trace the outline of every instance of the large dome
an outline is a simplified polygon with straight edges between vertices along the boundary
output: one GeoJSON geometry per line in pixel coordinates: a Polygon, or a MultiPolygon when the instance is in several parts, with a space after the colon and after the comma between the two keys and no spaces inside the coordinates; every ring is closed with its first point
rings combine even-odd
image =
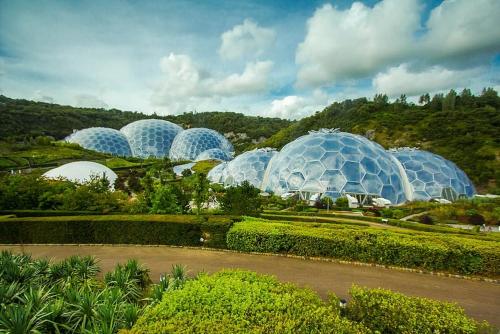
{"type": "Polygon", "coordinates": [[[264,148],[245,152],[229,162],[222,173],[221,182],[227,185],[232,186],[240,184],[244,181],[247,181],[255,187],[260,188],[263,180],[266,169],[270,160],[278,153],[275,149],[264,148]]]}
{"type": "Polygon", "coordinates": [[[228,152],[218,148],[215,148],[204,151],[197,156],[195,161],[211,160],[228,161],[232,159],[232,155],[228,152]]]}
{"type": "Polygon", "coordinates": [[[188,129],[181,132],[176,136],[172,144],[169,155],[171,160],[195,160],[199,154],[207,150],[217,148],[232,154],[234,150],[231,143],[223,136],[217,132],[213,130],[205,128],[191,128],[193,129],[188,129]]]}
{"type": "Polygon", "coordinates": [[[104,153],[108,153],[117,156],[131,156],[132,154],[128,141],[124,134],[117,130],[109,128],[99,127],[93,127],[77,131],[66,138],[65,141],[72,143],[78,144],[84,148],[104,153]]]}
{"type": "Polygon", "coordinates": [[[162,158],[166,156],[168,157],[171,145],[176,135],[183,130],[181,127],[168,121],[155,119],[145,119],[130,123],[122,128],[120,131],[126,136],[130,145],[131,150],[133,157],[146,158],[151,157],[162,158]]]}
{"type": "Polygon", "coordinates": [[[64,179],[78,183],[84,183],[90,181],[93,177],[107,178],[110,184],[110,188],[114,190],[114,183],[118,176],[109,168],[101,164],[88,161],[79,161],[77,162],[71,162],[50,170],[43,174],[43,177],[50,179],[64,179]]]}
{"type": "Polygon", "coordinates": [[[410,148],[391,149],[390,151],[401,163],[405,171],[412,189],[412,200],[429,200],[435,198],[444,198],[450,200],[455,200],[460,197],[472,197],[475,193],[474,187],[467,175],[452,162],[438,155],[426,151],[410,148]]]}
{"type": "Polygon", "coordinates": [[[365,199],[369,195],[388,199],[394,204],[403,203],[406,199],[403,178],[396,159],[379,145],[361,136],[334,130],[323,129],[319,131],[312,131],[307,135],[301,137],[286,145],[272,160],[269,165],[261,189],[279,194],[290,192],[300,192],[303,198],[309,198],[311,194],[320,193],[335,199],[345,194],[362,195],[365,199]]]}

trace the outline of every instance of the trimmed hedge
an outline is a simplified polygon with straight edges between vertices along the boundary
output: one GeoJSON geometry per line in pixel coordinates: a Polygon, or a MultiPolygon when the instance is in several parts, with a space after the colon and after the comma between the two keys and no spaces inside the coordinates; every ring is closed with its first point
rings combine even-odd
{"type": "Polygon", "coordinates": [[[302,256],[329,257],[352,261],[357,261],[431,270],[446,271],[463,274],[474,274],[490,276],[500,276],[500,243],[493,241],[479,240],[449,235],[442,235],[431,233],[424,234],[392,231],[374,228],[349,227],[344,225],[320,224],[276,223],[253,219],[235,224],[227,234],[227,244],[229,249],[248,252],[289,253],[302,256]]]}
{"type": "Polygon", "coordinates": [[[73,216],[94,215],[100,215],[103,213],[92,211],[74,211],[52,210],[0,210],[0,215],[14,215],[17,217],[41,217],[64,216],[73,216]]]}
{"type": "MultiPolygon", "coordinates": [[[[338,217],[327,218],[302,216],[285,215],[263,214],[259,215],[263,218],[271,220],[282,220],[304,222],[314,222],[323,223],[342,224],[346,225],[365,226],[369,226],[369,224],[361,222],[342,221],[334,220],[338,217]]],[[[356,218],[350,218],[354,220],[356,218]]]]}
{"type": "Polygon", "coordinates": [[[446,333],[476,333],[479,325],[472,319],[467,317],[463,309],[455,304],[417,297],[411,297],[383,289],[371,289],[354,286],[350,290],[351,299],[346,310],[346,314],[349,319],[362,324],[374,331],[380,333],[418,333],[423,334],[446,333]]]}
{"type": "Polygon", "coordinates": [[[227,270],[211,275],[201,275],[198,279],[189,281],[180,289],[167,291],[164,295],[161,303],[146,310],[130,331],[121,331],[121,333],[139,334],[176,333],[260,334],[301,333],[305,334],[336,333],[369,333],[368,329],[341,316],[337,304],[326,303],[321,300],[318,295],[309,289],[299,288],[289,283],[281,283],[273,277],[240,270],[227,270]]]}
{"type": "Polygon", "coordinates": [[[86,243],[127,244],[157,244],[195,246],[204,245],[210,247],[225,247],[225,235],[234,222],[230,219],[222,216],[201,217],[182,215],[98,215],[96,216],[47,217],[16,218],[4,219],[0,220],[0,243],[69,243],[73,244],[86,243]],[[202,235],[206,241],[202,243],[200,239],[202,235]]]}

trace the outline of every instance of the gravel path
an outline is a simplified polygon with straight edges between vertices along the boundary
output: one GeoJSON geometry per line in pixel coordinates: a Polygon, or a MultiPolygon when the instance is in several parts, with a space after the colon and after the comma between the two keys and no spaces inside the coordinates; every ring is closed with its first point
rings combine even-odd
{"type": "Polygon", "coordinates": [[[212,273],[223,268],[242,268],[276,276],[281,280],[295,283],[301,286],[308,286],[316,291],[324,298],[330,291],[344,298],[348,297],[348,290],[352,284],[356,284],[373,288],[379,287],[391,289],[409,295],[426,297],[446,301],[453,301],[465,308],[467,314],[478,320],[486,320],[500,328],[500,284],[487,282],[415,273],[376,267],[308,260],[294,258],[225,252],[211,250],[180,248],[164,246],[157,247],[141,246],[64,246],[36,245],[14,246],[0,245],[0,250],[9,249],[15,252],[23,251],[31,254],[35,257],[44,257],[60,259],[76,254],[81,255],[92,255],[100,259],[100,264],[104,272],[109,271],[116,263],[123,262],[134,257],[151,269],[151,276],[154,281],[158,280],[161,272],[168,272],[173,264],[185,264],[191,274],[201,271],[212,273]]]}

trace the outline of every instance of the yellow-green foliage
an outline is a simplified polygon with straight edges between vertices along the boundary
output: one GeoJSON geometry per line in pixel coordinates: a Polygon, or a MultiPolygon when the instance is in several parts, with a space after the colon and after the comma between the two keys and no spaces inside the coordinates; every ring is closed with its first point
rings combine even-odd
{"type": "Polygon", "coordinates": [[[346,314],[351,320],[362,323],[370,329],[379,333],[416,333],[423,334],[446,333],[477,333],[477,323],[466,316],[464,310],[455,304],[436,301],[424,298],[406,296],[402,294],[382,289],[370,289],[354,286],[349,290],[352,297],[348,305],[346,314]]]}
{"type": "Polygon", "coordinates": [[[214,167],[220,163],[219,161],[213,160],[204,160],[206,161],[202,161],[196,162],[196,163],[192,168],[193,171],[197,173],[202,173],[206,174],[214,167]]]}
{"type": "Polygon", "coordinates": [[[463,237],[428,232],[424,233],[413,231],[393,231],[385,229],[351,226],[336,224],[273,223],[263,220],[250,220],[235,224],[227,234],[227,242],[228,248],[241,251],[249,251],[279,253],[289,253],[304,256],[331,257],[347,260],[377,263],[405,267],[454,272],[464,274],[475,274],[496,276],[500,275],[500,243],[496,241],[479,240],[463,237]]]}
{"type": "Polygon", "coordinates": [[[182,289],[165,292],[161,303],[145,311],[129,333],[149,333],[153,334],[168,333],[216,333],[220,334],[253,333],[269,334],[274,333],[368,333],[367,329],[340,316],[338,306],[325,303],[311,290],[298,288],[291,284],[280,283],[275,278],[245,271],[229,270],[210,275],[202,275],[199,279],[187,282],[182,289]]]}

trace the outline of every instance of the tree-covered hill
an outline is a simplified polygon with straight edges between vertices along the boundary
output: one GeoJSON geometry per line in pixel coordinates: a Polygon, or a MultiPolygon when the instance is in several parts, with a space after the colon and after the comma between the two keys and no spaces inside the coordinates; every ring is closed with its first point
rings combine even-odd
{"type": "Polygon", "coordinates": [[[293,124],[283,129],[259,145],[279,148],[296,138],[312,130],[323,128],[334,128],[367,136],[387,148],[408,146],[421,148],[441,155],[454,162],[468,174],[480,190],[500,193],[500,98],[494,89],[485,89],[480,96],[475,96],[467,89],[458,94],[454,90],[446,95],[438,94],[432,98],[427,94],[420,98],[421,106],[406,102],[406,97],[402,96],[393,103],[389,103],[386,95],[377,95],[372,101],[365,98],[334,103],[322,111],[293,124]]]}
{"type": "Polygon", "coordinates": [[[176,116],[167,116],[147,115],[136,112],[122,111],[115,109],[110,110],[86,108],[78,108],[67,106],[9,98],[0,95],[0,115],[1,119],[0,132],[0,140],[10,138],[17,140],[43,135],[61,139],[72,133],[73,129],[81,129],[96,126],[108,127],[118,129],[127,124],[134,121],[147,118],[156,118],[168,120],[181,125],[185,128],[196,127],[209,127],[227,135],[238,151],[242,151],[259,142],[292,123],[278,118],[270,118],[247,116],[239,113],[225,112],[188,113],[176,116]]]}

